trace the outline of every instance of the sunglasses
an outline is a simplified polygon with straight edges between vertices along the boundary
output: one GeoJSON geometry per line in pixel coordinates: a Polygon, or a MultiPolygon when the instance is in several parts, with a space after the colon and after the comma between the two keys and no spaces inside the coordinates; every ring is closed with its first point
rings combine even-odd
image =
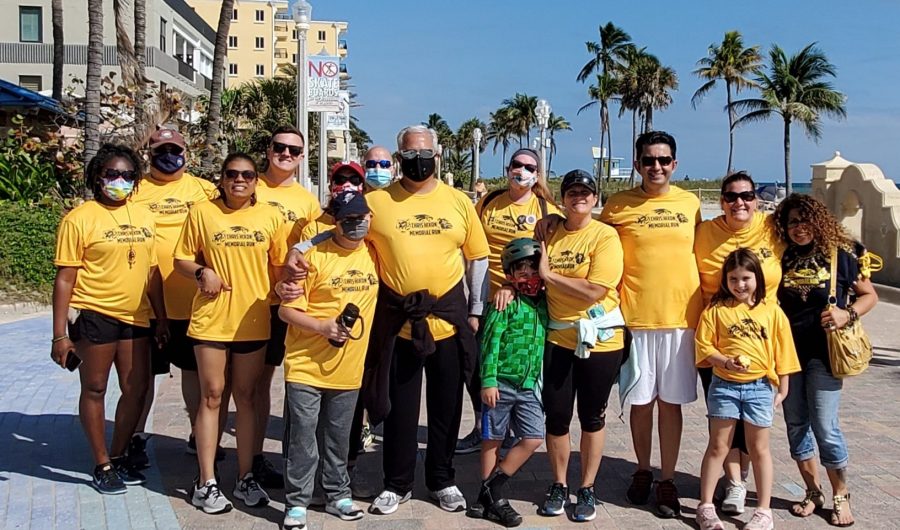
{"type": "Polygon", "coordinates": [[[524,168],[529,172],[533,173],[537,171],[537,166],[533,164],[524,163],[516,160],[513,160],[510,164],[510,169],[517,169],[524,168]]]}
{"type": "Polygon", "coordinates": [[[385,169],[390,168],[392,164],[390,160],[366,160],[365,163],[365,168],[370,169],[374,169],[378,167],[385,169]]]}
{"type": "Polygon", "coordinates": [[[754,191],[733,192],[730,191],[722,193],[722,197],[725,202],[730,204],[736,202],[740,198],[744,202],[751,202],[756,200],[756,195],[754,191]]]}
{"type": "Polygon", "coordinates": [[[243,171],[232,169],[226,169],[223,173],[224,177],[230,179],[235,179],[239,176],[243,177],[244,181],[249,181],[253,180],[257,178],[257,172],[253,170],[243,170],[243,171]]]}
{"type": "Polygon", "coordinates": [[[104,177],[108,179],[115,179],[122,178],[126,180],[135,180],[137,176],[137,172],[133,170],[126,170],[106,169],[105,172],[104,177]]]}
{"type": "Polygon", "coordinates": [[[184,149],[180,146],[173,144],[165,144],[158,147],[153,150],[153,154],[172,154],[179,155],[183,153],[184,149]]]}
{"type": "Polygon", "coordinates": [[[808,219],[792,219],[787,222],[787,229],[794,229],[803,226],[810,224],[808,219]]]}
{"type": "Polygon", "coordinates": [[[332,184],[337,185],[343,185],[349,181],[352,185],[358,186],[363,184],[363,178],[356,174],[347,175],[349,174],[337,174],[332,177],[332,184]]]}
{"type": "Polygon", "coordinates": [[[286,149],[289,151],[290,155],[295,157],[300,155],[303,151],[303,147],[299,146],[286,144],[279,142],[272,142],[272,148],[273,152],[277,154],[283,153],[286,149]]]}
{"type": "Polygon", "coordinates": [[[642,156],[640,161],[641,161],[642,166],[649,167],[653,167],[658,162],[662,167],[669,166],[673,162],[674,158],[670,156],[661,156],[657,157],[649,156],[642,156]]]}
{"type": "Polygon", "coordinates": [[[417,156],[424,159],[432,159],[435,155],[435,151],[432,149],[423,149],[419,150],[411,149],[400,151],[400,155],[403,159],[410,160],[414,160],[417,156]]]}

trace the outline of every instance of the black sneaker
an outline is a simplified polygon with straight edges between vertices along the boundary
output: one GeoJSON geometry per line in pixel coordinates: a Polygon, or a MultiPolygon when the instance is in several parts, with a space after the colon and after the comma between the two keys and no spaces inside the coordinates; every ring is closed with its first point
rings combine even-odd
{"type": "Polygon", "coordinates": [[[565,513],[565,508],[569,501],[568,494],[568,488],[564,485],[560,483],[553,483],[549,488],[544,503],[541,508],[540,514],[546,516],[557,516],[565,513]]]}
{"type": "Polygon", "coordinates": [[[478,496],[475,502],[469,505],[466,511],[466,515],[471,518],[481,519],[485,517],[485,512],[486,506],[490,505],[493,501],[491,497],[489,488],[482,485],[478,496]]]}
{"type": "Polygon", "coordinates": [[[596,516],[596,501],[592,486],[579,488],[576,495],[577,501],[573,513],[573,520],[577,522],[585,522],[593,520],[596,516]]]}
{"type": "Polygon", "coordinates": [[[258,484],[266,489],[284,489],[284,477],[272,464],[264,455],[260,454],[253,457],[252,474],[258,484]]]}
{"type": "Polygon", "coordinates": [[[146,445],[147,441],[141,436],[136,434],[132,437],[127,450],[128,462],[131,467],[136,470],[142,470],[150,467],[149,460],[146,450],[146,445]]]}
{"type": "Polygon", "coordinates": [[[93,472],[92,485],[99,493],[108,495],[117,494],[124,494],[127,490],[126,486],[119,474],[111,463],[108,463],[96,466],[93,472]]]}
{"type": "MultiPolygon", "coordinates": [[[[191,455],[197,455],[196,441],[194,436],[195,435],[191,434],[186,445],[185,453],[191,455]]],[[[215,459],[218,463],[218,461],[223,461],[225,457],[224,449],[219,445],[216,450],[216,455],[215,459]]]]}
{"type": "Polygon", "coordinates": [[[485,508],[484,517],[486,519],[494,521],[506,527],[514,527],[519,526],[522,522],[522,518],[520,514],[514,510],[507,499],[502,498],[496,500],[485,508]]]}
{"type": "Polygon", "coordinates": [[[656,512],[659,517],[666,518],[673,518],[681,514],[681,508],[677,488],[672,480],[670,479],[657,482],[656,491],[656,512]]]}
{"type": "Polygon", "coordinates": [[[626,496],[630,503],[636,505],[645,505],[648,501],[652,490],[653,480],[653,473],[649,470],[642,470],[638,469],[632,476],[632,482],[627,491],[626,496]]]}
{"type": "Polygon", "coordinates": [[[132,467],[126,456],[111,459],[111,463],[125,485],[138,485],[146,483],[146,477],[141,473],[132,467]]]}

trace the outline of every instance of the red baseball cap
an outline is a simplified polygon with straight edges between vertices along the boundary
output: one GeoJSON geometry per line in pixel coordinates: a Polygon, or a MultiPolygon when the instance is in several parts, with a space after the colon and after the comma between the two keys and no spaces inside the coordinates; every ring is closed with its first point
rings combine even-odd
{"type": "Polygon", "coordinates": [[[330,176],[334,176],[340,169],[348,168],[354,172],[362,178],[365,178],[365,172],[361,166],[356,162],[350,161],[352,162],[339,162],[333,165],[330,172],[330,176]]]}
{"type": "Polygon", "coordinates": [[[162,128],[153,132],[148,142],[151,150],[163,145],[168,144],[176,145],[182,148],[185,148],[185,141],[183,136],[177,131],[173,129],[162,128]]]}

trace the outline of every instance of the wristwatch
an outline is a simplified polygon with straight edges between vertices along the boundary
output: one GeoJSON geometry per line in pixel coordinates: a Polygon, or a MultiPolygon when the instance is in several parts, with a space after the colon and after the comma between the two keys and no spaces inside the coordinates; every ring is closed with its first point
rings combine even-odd
{"type": "Polygon", "coordinates": [[[196,269],[194,274],[197,281],[199,282],[202,278],[203,273],[206,269],[206,267],[201,267],[197,269],[196,269]]]}

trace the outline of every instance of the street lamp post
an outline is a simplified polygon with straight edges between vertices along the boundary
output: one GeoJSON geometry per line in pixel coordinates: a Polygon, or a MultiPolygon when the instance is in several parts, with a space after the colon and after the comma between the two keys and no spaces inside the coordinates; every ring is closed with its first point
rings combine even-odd
{"type": "Polygon", "coordinates": [[[307,35],[312,17],[312,6],[304,0],[298,0],[293,7],[293,18],[297,26],[297,38],[298,42],[297,57],[297,128],[303,134],[304,145],[301,163],[299,167],[298,179],[307,189],[311,187],[308,164],[308,148],[309,144],[307,98],[308,93],[307,82],[307,35]]]}
{"type": "Polygon", "coordinates": [[[551,110],[549,103],[546,100],[542,99],[538,101],[536,109],[536,116],[540,131],[540,173],[547,179],[546,150],[547,146],[546,137],[546,132],[549,122],[551,110]]]}
{"type": "Polygon", "coordinates": [[[472,175],[470,183],[470,191],[474,191],[475,182],[480,177],[480,155],[481,143],[484,135],[479,127],[474,128],[472,133],[473,137],[473,164],[472,175]]]}

